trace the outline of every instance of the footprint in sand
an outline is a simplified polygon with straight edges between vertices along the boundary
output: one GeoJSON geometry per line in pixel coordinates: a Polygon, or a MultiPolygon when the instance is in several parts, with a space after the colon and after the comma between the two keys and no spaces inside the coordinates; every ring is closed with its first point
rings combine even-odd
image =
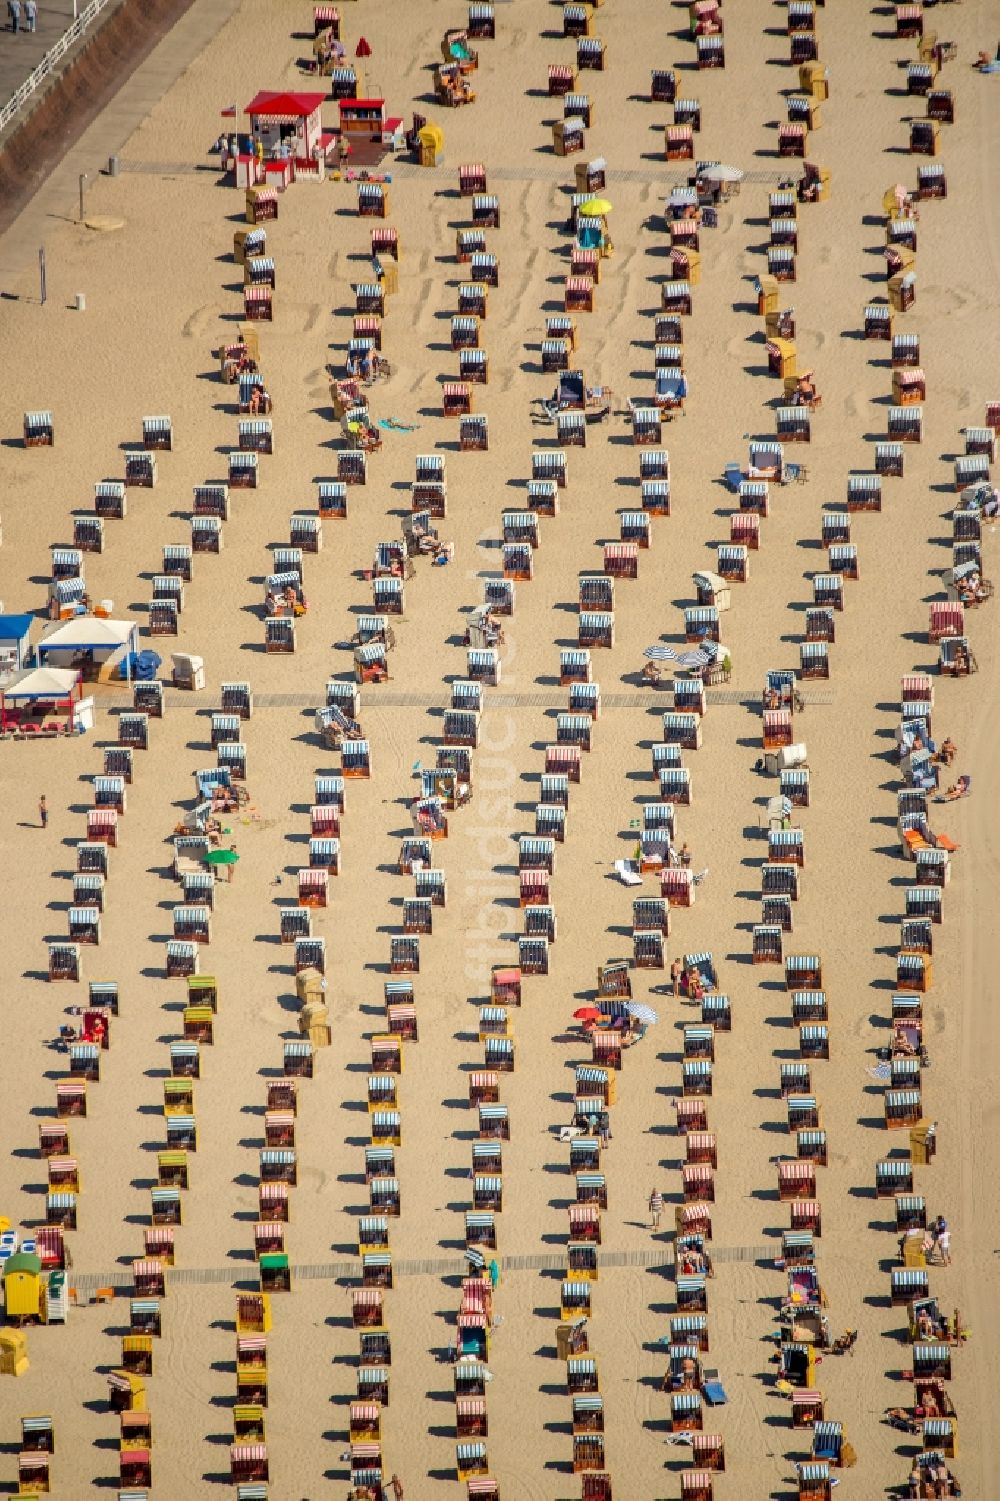
{"type": "Polygon", "coordinates": [[[845,417],[852,419],[856,419],[858,415],[858,406],[855,397],[848,395],[843,402],[842,407],[845,417]]]}
{"type": "Polygon", "coordinates": [[[962,313],[970,306],[971,300],[968,295],[951,287],[945,288],[934,286],[928,286],[923,289],[925,295],[932,297],[947,310],[954,313],[962,313]]]}
{"type": "Polygon", "coordinates": [[[329,394],[328,378],[325,371],[315,370],[308,373],[306,377],[306,389],[310,397],[315,400],[328,398],[329,394]]]}
{"type": "Polygon", "coordinates": [[[187,338],[200,337],[207,333],[221,315],[218,307],[211,305],[204,305],[191,313],[183,326],[182,331],[183,336],[187,338]]]}

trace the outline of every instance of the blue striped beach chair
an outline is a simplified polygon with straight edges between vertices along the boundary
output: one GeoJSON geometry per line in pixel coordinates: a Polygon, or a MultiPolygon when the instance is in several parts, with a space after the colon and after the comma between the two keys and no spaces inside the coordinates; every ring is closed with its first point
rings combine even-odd
{"type": "Polygon", "coordinates": [[[191,553],[219,554],[223,546],[222,522],[218,517],[194,515],[191,520],[191,553]]]}
{"type": "Polygon", "coordinates": [[[518,939],[518,958],[519,968],[522,975],[543,975],[549,973],[549,943],[547,937],[522,935],[518,939]]]}
{"type": "Polygon", "coordinates": [[[811,1071],[807,1062],[799,1060],[781,1063],[779,1071],[779,1084],[781,1097],[786,1100],[793,1096],[804,1096],[809,1093],[811,1086],[811,1071]]]}
{"type": "Polygon", "coordinates": [[[145,453],[133,448],[125,456],[125,482],[129,489],[152,489],[156,482],[156,453],[145,453]]]}
{"type": "Polygon", "coordinates": [[[572,1396],[584,1393],[595,1393],[599,1391],[599,1382],[597,1361],[594,1357],[587,1355],[570,1355],[566,1362],[567,1392],[572,1396]]]}
{"type": "MultiPolygon", "coordinates": [[[[666,486],[666,493],[669,501],[670,468],[669,453],[661,449],[650,449],[642,452],[639,456],[639,471],[641,485],[658,484],[666,486]]],[[[652,509],[647,506],[644,498],[643,509],[652,509]]]]}
{"type": "Polygon", "coordinates": [[[69,907],[68,915],[68,936],[73,945],[85,944],[90,945],[99,945],[101,936],[101,913],[97,906],[74,906],[69,907]]]}
{"type": "Polygon", "coordinates": [[[95,496],[94,507],[97,517],[104,519],[123,520],[127,514],[126,486],[122,481],[103,481],[95,483],[95,496]]]}
{"type": "Polygon", "coordinates": [[[806,1094],[789,1094],[786,1098],[786,1123],[789,1134],[808,1129],[818,1129],[821,1125],[819,1105],[815,1096],[806,1094]]]}
{"type": "Polygon", "coordinates": [[[73,519],[73,537],[74,547],[82,553],[104,553],[104,520],[100,515],[78,516],[73,519]]]}

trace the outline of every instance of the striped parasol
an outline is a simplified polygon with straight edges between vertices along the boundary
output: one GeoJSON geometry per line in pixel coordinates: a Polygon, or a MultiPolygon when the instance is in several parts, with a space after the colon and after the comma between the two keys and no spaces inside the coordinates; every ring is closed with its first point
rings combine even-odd
{"type": "Polygon", "coordinates": [[[648,647],[644,650],[643,655],[646,659],[653,661],[665,661],[678,660],[677,652],[669,646],[660,644],[656,644],[648,647]]]}
{"type": "Polygon", "coordinates": [[[627,1013],[642,1023],[652,1025],[658,1022],[658,1013],[646,1004],[637,1002],[627,1002],[624,1008],[627,1013]]]}
{"type": "Polygon", "coordinates": [[[689,652],[686,652],[677,657],[678,665],[687,668],[703,667],[711,664],[714,659],[709,653],[700,648],[689,652]]]}

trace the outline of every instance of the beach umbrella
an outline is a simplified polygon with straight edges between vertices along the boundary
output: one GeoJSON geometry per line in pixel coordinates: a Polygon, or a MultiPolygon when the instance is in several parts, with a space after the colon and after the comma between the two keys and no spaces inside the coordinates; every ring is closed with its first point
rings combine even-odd
{"type": "Polygon", "coordinates": [[[644,650],[643,655],[646,659],[653,661],[660,661],[677,660],[677,654],[672,647],[664,645],[657,644],[648,647],[644,650]]]}
{"type": "Polygon", "coordinates": [[[580,1008],[573,1013],[574,1019],[581,1020],[592,1020],[600,1018],[602,1014],[598,1008],[590,1006],[580,1008]]]}
{"type": "Polygon", "coordinates": [[[238,862],[240,857],[237,851],[229,849],[215,849],[209,851],[204,857],[205,863],[213,865],[232,865],[238,862]]]}
{"type": "Polygon", "coordinates": [[[593,198],[578,207],[577,213],[585,217],[603,217],[612,211],[612,204],[607,199],[599,198],[593,198]]]}
{"type": "Polygon", "coordinates": [[[371,55],[372,51],[371,47],[363,35],[358,41],[355,54],[357,58],[367,57],[371,55]]]}
{"type": "Polygon", "coordinates": [[[646,1004],[637,1002],[627,1002],[624,1008],[627,1013],[642,1023],[652,1025],[658,1022],[658,1013],[646,1004]]]}
{"type": "Polygon", "coordinates": [[[706,651],[700,649],[683,653],[677,658],[678,665],[687,668],[702,667],[710,664],[713,659],[706,651]]]}
{"type": "Polygon", "coordinates": [[[470,1247],[465,1250],[465,1258],[471,1267],[478,1270],[483,1268],[486,1264],[485,1257],[481,1252],[474,1248],[470,1247]]]}
{"type": "Polygon", "coordinates": [[[725,164],[716,164],[704,168],[699,174],[702,180],[729,183],[740,182],[744,176],[743,171],[733,166],[725,164]]]}

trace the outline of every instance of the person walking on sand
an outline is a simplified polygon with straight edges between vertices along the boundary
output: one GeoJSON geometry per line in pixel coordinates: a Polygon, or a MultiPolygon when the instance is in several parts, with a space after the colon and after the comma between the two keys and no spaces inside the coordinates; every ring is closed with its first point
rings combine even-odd
{"type": "Polygon", "coordinates": [[[44,830],[47,826],[48,818],[48,813],[46,799],[45,795],[41,795],[39,800],[38,809],[40,825],[44,830]]]}
{"type": "Polygon", "coordinates": [[[8,11],[10,22],[10,30],[16,35],[20,28],[21,13],[20,0],[8,0],[8,11]]]}
{"type": "Polygon", "coordinates": [[[673,962],[670,969],[670,975],[672,986],[673,995],[675,999],[679,998],[680,992],[681,979],[684,972],[680,958],[676,957],[673,962]]]}
{"type": "Polygon", "coordinates": [[[37,5],[36,0],[25,0],[25,10],[26,30],[30,33],[36,32],[37,10],[37,5]]]}
{"type": "Polygon", "coordinates": [[[393,1493],[394,1501],[404,1501],[404,1488],[397,1474],[393,1473],[390,1481],[390,1485],[393,1493]]]}
{"type": "Polygon", "coordinates": [[[664,1205],[663,1197],[659,1190],[654,1188],[649,1197],[648,1206],[651,1218],[651,1228],[654,1233],[658,1230],[664,1205]]]}

